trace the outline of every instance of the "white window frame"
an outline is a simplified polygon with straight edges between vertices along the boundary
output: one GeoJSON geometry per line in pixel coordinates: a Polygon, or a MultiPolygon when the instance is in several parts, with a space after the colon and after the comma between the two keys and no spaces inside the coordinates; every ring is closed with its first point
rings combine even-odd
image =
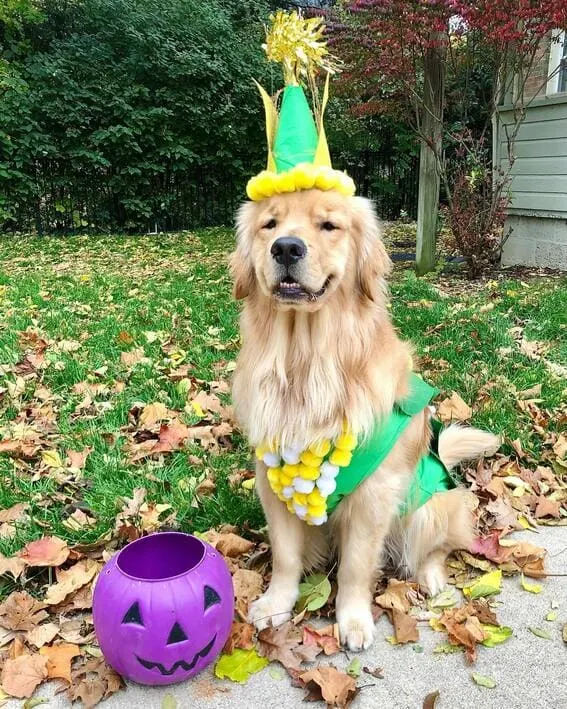
{"type": "Polygon", "coordinates": [[[549,78],[546,89],[546,94],[549,96],[554,94],[567,92],[567,33],[563,30],[558,30],[553,32],[550,50],[548,73],[549,78]],[[560,92],[560,86],[562,80],[564,85],[560,92]]]}

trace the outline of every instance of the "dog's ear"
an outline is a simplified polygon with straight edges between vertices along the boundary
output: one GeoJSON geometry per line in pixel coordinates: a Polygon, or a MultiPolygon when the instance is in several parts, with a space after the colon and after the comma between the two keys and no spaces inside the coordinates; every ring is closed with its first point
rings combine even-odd
{"type": "Polygon", "coordinates": [[[364,198],[356,197],[353,221],[354,227],[357,233],[357,280],[362,294],[373,301],[377,300],[382,289],[382,279],[390,272],[392,264],[382,241],[380,224],[371,202],[364,198]]]}
{"type": "Polygon", "coordinates": [[[255,279],[251,255],[252,229],[255,207],[254,202],[247,202],[242,205],[238,211],[236,220],[237,228],[237,243],[236,250],[231,254],[230,261],[230,267],[233,279],[233,295],[238,300],[242,299],[248,296],[254,287],[255,279]]]}

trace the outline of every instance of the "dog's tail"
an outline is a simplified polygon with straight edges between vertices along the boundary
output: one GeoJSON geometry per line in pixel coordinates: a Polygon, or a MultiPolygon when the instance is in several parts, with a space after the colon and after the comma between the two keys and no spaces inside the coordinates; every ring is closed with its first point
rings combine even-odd
{"type": "Polygon", "coordinates": [[[501,445],[500,437],[491,433],[470,427],[463,427],[454,424],[445,429],[440,435],[438,449],[440,458],[449,470],[462,461],[481,457],[494,455],[501,445]]]}

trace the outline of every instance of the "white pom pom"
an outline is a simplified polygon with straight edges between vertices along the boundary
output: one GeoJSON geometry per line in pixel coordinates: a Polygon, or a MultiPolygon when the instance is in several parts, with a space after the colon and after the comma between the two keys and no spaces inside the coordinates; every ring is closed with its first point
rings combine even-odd
{"type": "Polygon", "coordinates": [[[333,493],[336,488],[336,481],[333,479],[323,478],[319,478],[317,482],[317,487],[322,495],[326,497],[333,493]]]}
{"type": "Polygon", "coordinates": [[[293,506],[296,514],[299,518],[303,520],[306,517],[307,513],[307,507],[304,505],[299,504],[295,502],[294,501],[293,506]]]}
{"type": "Polygon", "coordinates": [[[311,480],[304,479],[300,477],[295,477],[293,480],[293,486],[298,493],[304,493],[308,494],[312,492],[315,486],[315,482],[311,480]]]}
{"type": "Polygon", "coordinates": [[[282,457],[285,462],[290,465],[295,465],[299,463],[300,459],[300,451],[294,447],[290,446],[284,448],[282,452],[282,457]]]}
{"type": "Polygon", "coordinates": [[[266,452],[263,457],[263,461],[268,467],[275,468],[279,467],[280,463],[280,458],[278,454],[271,452],[266,452]]]}
{"type": "Polygon", "coordinates": [[[321,473],[321,477],[329,480],[333,480],[338,475],[339,471],[339,466],[333,465],[327,461],[324,461],[321,465],[320,469],[321,473]]]}
{"type": "Polygon", "coordinates": [[[284,488],[283,487],[282,493],[283,497],[287,499],[291,499],[294,493],[294,489],[292,486],[288,486],[284,488]]]}
{"type": "Polygon", "coordinates": [[[319,517],[310,517],[309,521],[311,525],[318,526],[322,525],[322,524],[326,523],[328,518],[326,514],[319,517]]]}

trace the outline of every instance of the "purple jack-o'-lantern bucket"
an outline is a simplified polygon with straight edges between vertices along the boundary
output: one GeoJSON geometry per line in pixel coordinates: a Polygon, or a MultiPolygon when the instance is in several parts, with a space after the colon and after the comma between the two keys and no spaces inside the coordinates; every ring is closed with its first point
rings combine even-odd
{"type": "Polygon", "coordinates": [[[107,661],[119,674],[141,684],[160,685],[175,683],[192,677],[217,658],[227,639],[231,629],[234,602],[231,576],[222,555],[205,542],[191,535],[172,532],[163,532],[144,537],[129,544],[106,564],[98,577],[93,598],[93,613],[95,630],[102,651],[107,661]]]}

